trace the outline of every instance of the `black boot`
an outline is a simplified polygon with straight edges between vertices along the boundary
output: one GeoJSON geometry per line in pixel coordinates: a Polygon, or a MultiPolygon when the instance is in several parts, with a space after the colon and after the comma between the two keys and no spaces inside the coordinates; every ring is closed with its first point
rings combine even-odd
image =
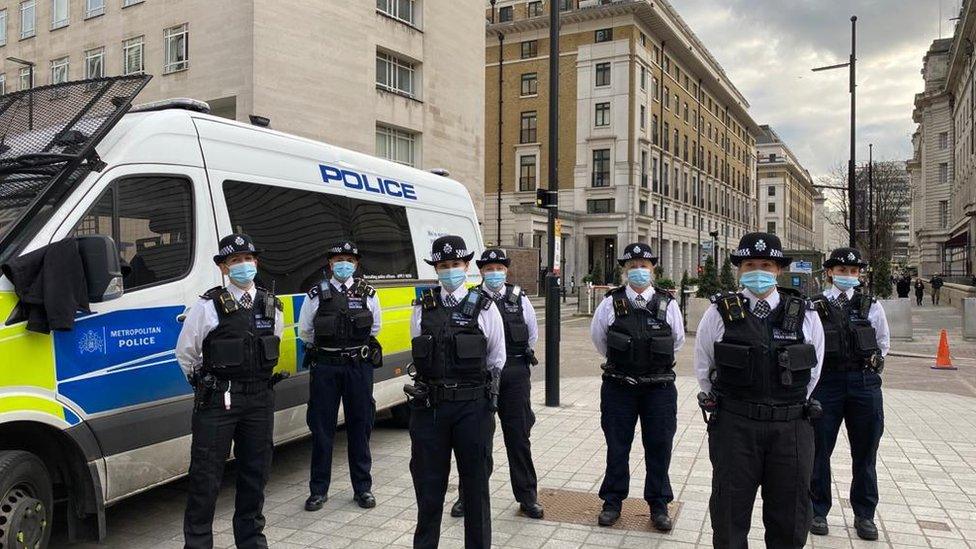
{"type": "Polygon", "coordinates": [[[459,498],[454,504],[451,509],[450,514],[452,517],[459,518],[464,516],[464,506],[463,499],[459,498]]]}

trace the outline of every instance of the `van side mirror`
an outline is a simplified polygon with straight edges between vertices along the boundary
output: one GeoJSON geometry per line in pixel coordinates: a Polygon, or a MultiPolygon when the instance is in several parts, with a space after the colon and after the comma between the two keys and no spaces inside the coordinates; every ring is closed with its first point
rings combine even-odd
{"type": "Polygon", "coordinates": [[[123,279],[120,256],[117,246],[112,238],[104,235],[89,235],[76,237],[86,279],[89,301],[95,303],[117,299],[123,295],[123,279]]]}

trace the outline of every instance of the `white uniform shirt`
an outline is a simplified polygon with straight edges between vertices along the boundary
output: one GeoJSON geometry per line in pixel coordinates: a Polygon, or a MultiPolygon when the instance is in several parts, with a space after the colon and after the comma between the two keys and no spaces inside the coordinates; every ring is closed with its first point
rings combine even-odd
{"type": "MultiPolygon", "coordinates": [[[[298,326],[298,335],[301,340],[310,344],[314,343],[314,326],[313,322],[318,310],[319,302],[319,296],[313,297],[306,297],[301,307],[300,312],[298,326]]],[[[376,294],[366,298],[367,308],[373,313],[373,323],[371,329],[370,335],[375,337],[379,333],[381,326],[381,317],[382,313],[377,295],[376,294]]],[[[331,292],[339,292],[343,283],[332,277],[330,281],[332,288],[331,292]]],[[[351,278],[346,281],[347,289],[354,282],[351,278]]]]}
{"type": "MultiPolygon", "coordinates": [[[[613,296],[606,296],[597,308],[594,314],[590,329],[592,342],[599,353],[606,358],[606,343],[609,326],[616,320],[613,305],[613,296]]],[[[676,352],[682,347],[685,340],[684,323],[677,300],[672,299],[668,305],[666,319],[671,328],[674,341],[674,351],[676,352]]],[[[626,288],[626,296],[635,307],[638,294],[629,284],[626,288]]],[[[649,305],[655,291],[654,286],[650,286],[640,293],[649,305]]]]}
{"type": "MultiPolygon", "coordinates": [[[[219,324],[219,320],[214,301],[201,298],[186,314],[176,345],[176,358],[185,375],[189,375],[202,365],[202,347],[204,339],[219,324]]],[[[274,331],[276,336],[281,338],[284,327],[282,311],[276,309],[274,331]]],[[[226,288],[233,297],[239,302],[245,291],[234,284],[229,284],[226,288]]],[[[256,288],[253,284],[247,292],[253,301],[256,296],[256,288]]]]}
{"type": "MultiPolygon", "coordinates": [[[[875,330],[878,345],[883,357],[888,354],[890,347],[890,334],[889,327],[884,310],[880,303],[874,302],[869,310],[868,319],[870,323],[875,330]]],[[[824,296],[831,300],[835,299],[843,292],[832,284],[824,293],[824,296]]],[[[845,293],[849,301],[853,299],[854,289],[848,289],[845,293]]]]}
{"type": "MultiPolygon", "coordinates": [[[[528,329],[528,346],[533,349],[538,339],[538,323],[536,313],[533,306],[524,291],[520,287],[521,293],[521,303],[523,320],[528,329]]],[[[481,285],[482,289],[489,295],[496,299],[501,299],[507,290],[503,289],[501,294],[496,293],[485,285],[481,285]]]]}
{"type": "MultiPolygon", "coordinates": [[[[712,390],[712,384],[708,374],[715,368],[714,351],[714,343],[722,341],[724,334],[724,323],[716,305],[712,303],[706,311],[701,320],[697,331],[694,358],[694,368],[701,390],[707,394],[712,390]]],[[[816,311],[808,310],[805,312],[802,330],[805,342],[814,345],[817,363],[811,370],[811,377],[807,387],[807,399],[811,395],[819,379],[824,355],[824,334],[822,324],[816,311]]],[[[765,299],[772,310],[780,304],[780,295],[775,288],[765,299]]],[[[747,289],[743,289],[742,294],[747,298],[750,310],[754,310],[760,298],[747,289]]]]}
{"type": "MultiPolygon", "coordinates": [[[[481,311],[478,317],[478,324],[487,339],[487,365],[493,370],[501,371],[504,367],[506,360],[504,325],[501,315],[494,303],[490,303],[489,308],[481,311]]],[[[413,309],[410,330],[412,338],[421,335],[421,325],[422,305],[415,305],[413,309]]],[[[443,286],[440,293],[442,305],[447,295],[453,295],[459,304],[463,301],[470,290],[463,285],[453,292],[448,292],[443,286]]]]}

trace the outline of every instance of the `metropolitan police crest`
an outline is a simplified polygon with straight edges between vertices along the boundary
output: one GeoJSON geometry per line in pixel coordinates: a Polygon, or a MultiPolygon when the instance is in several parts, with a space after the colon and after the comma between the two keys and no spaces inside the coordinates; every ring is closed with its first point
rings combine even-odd
{"type": "Polygon", "coordinates": [[[446,253],[451,253],[453,250],[452,246],[448,243],[445,243],[443,247],[443,252],[446,253]]]}
{"type": "Polygon", "coordinates": [[[765,241],[761,239],[759,239],[754,245],[754,249],[761,252],[767,248],[765,241]]]}
{"type": "Polygon", "coordinates": [[[78,349],[80,354],[85,354],[99,352],[105,353],[105,342],[101,334],[93,330],[87,330],[78,338],[78,349]]]}
{"type": "Polygon", "coordinates": [[[853,252],[849,252],[847,256],[847,258],[848,260],[853,262],[856,258],[853,252]]]}
{"type": "Polygon", "coordinates": [[[236,245],[240,246],[244,245],[245,242],[243,238],[239,236],[237,237],[236,237],[234,242],[235,242],[236,245]]]}
{"type": "Polygon", "coordinates": [[[351,248],[350,244],[348,242],[343,245],[343,249],[348,250],[352,249],[351,248]]]}
{"type": "Polygon", "coordinates": [[[498,257],[496,253],[496,252],[493,251],[489,253],[489,258],[491,259],[495,259],[498,257]]]}

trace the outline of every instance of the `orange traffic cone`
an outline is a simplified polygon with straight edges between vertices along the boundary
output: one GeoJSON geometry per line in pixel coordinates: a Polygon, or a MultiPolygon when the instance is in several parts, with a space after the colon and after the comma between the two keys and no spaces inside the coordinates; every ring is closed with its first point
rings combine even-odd
{"type": "Polygon", "coordinates": [[[952,365],[949,350],[947,333],[945,329],[941,329],[940,340],[935,365],[931,367],[932,369],[947,370],[955,370],[958,368],[952,365]]]}

